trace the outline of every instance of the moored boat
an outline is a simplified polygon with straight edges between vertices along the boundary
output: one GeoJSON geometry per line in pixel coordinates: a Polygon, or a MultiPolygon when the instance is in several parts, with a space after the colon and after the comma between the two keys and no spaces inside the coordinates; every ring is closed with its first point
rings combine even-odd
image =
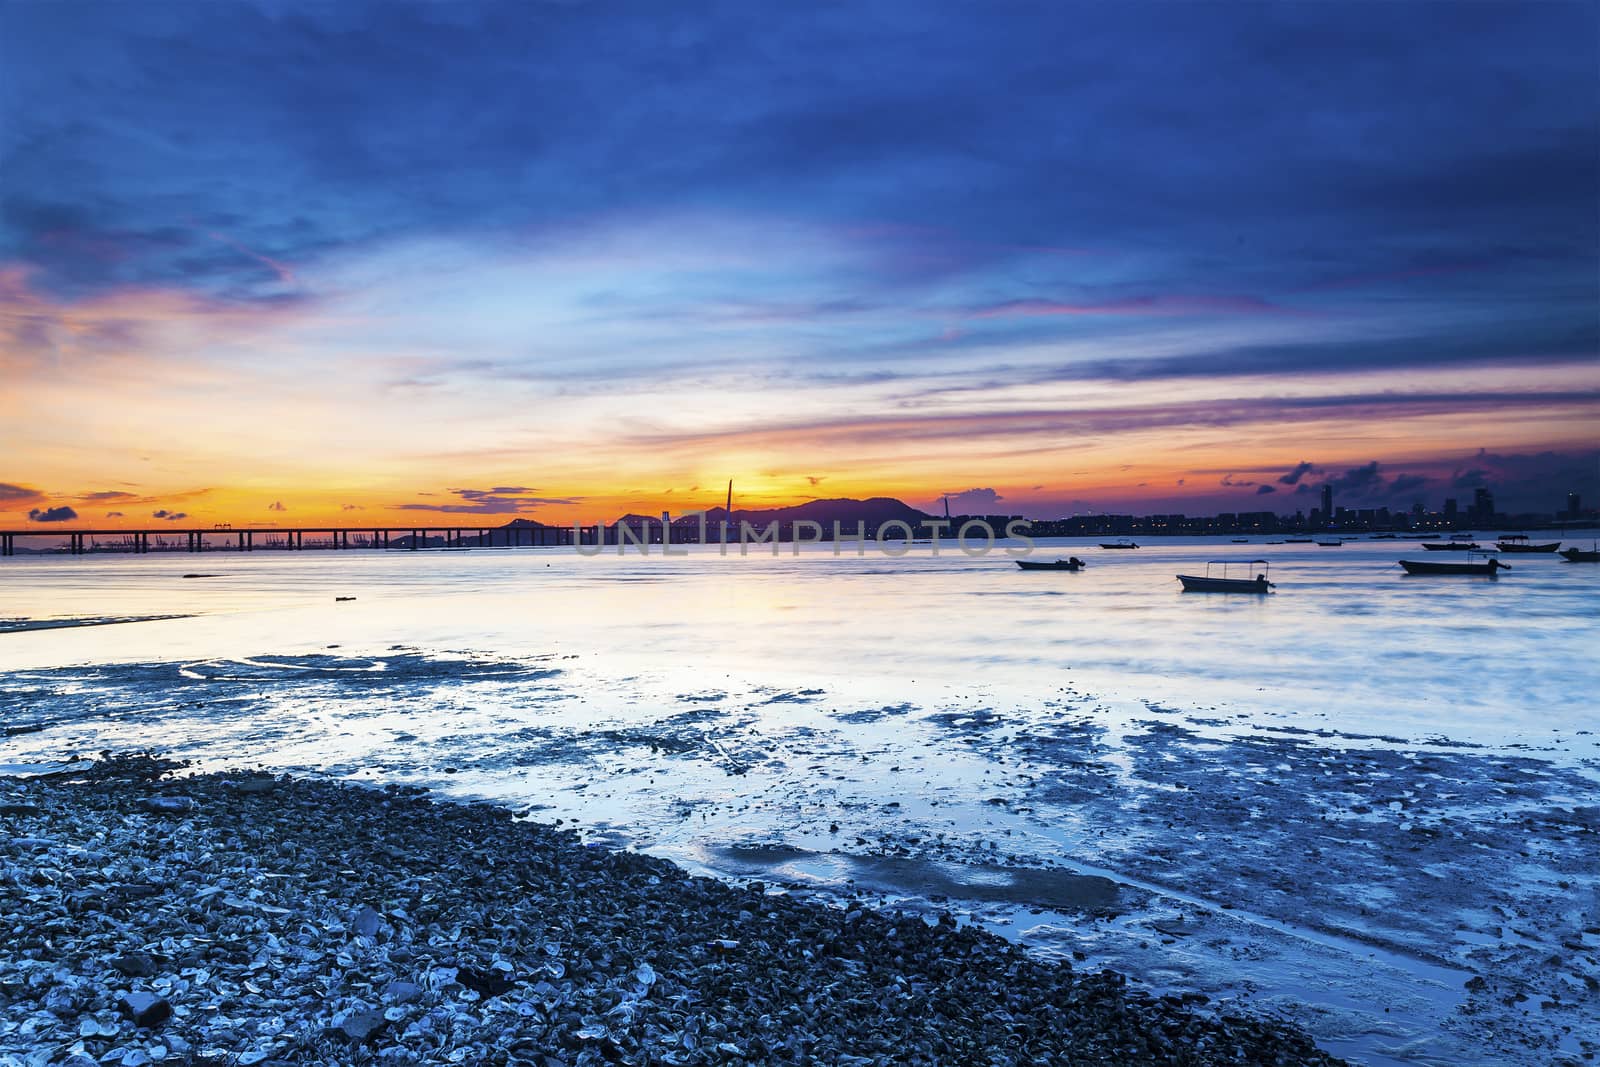
{"type": "Polygon", "coordinates": [[[1586,550],[1578,548],[1564,549],[1559,553],[1567,562],[1600,562],[1600,550],[1594,549],[1586,550]]]}
{"type": "Polygon", "coordinates": [[[1333,540],[1318,540],[1314,543],[1319,547],[1341,547],[1344,542],[1338,539],[1333,540]]]}
{"type": "Polygon", "coordinates": [[[1513,554],[1549,554],[1557,552],[1561,546],[1561,541],[1542,543],[1531,543],[1528,537],[1524,535],[1512,535],[1497,541],[1496,546],[1499,552],[1513,554]]]}
{"type": "Polygon", "coordinates": [[[1099,547],[1103,549],[1136,549],[1140,546],[1130,540],[1123,540],[1112,543],[1100,543],[1099,547]]]}
{"type": "Polygon", "coordinates": [[[1436,575],[1481,576],[1494,577],[1497,571],[1511,569],[1510,565],[1502,563],[1497,559],[1456,562],[1399,560],[1399,565],[1410,575],[1436,575]]]}
{"type": "Polygon", "coordinates": [[[1205,574],[1201,576],[1178,574],[1177,579],[1181,582],[1183,592],[1201,592],[1267,594],[1276,586],[1268,580],[1267,573],[1270,566],[1266,560],[1257,559],[1243,562],[1244,567],[1253,570],[1258,563],[1262,569],[1252,578],[1237,578],[1228,576],[1228,567],[1240,565],[1241,561],[1219,560],[1208,561],[1205,574]],[[1221,566],[1222,576],[1212,576],[1212,566],[1221,566]]]}
{"type": "Polygon", "coordinates": [[[1481,551],[1481,546],[1475,542],[1452,541],[1442,542],[1421,542],[1421,548],[1430,551],[1466,551],[1470,552],[1481,551]]]}
{"type": "Polygon", "coordinates": [[[1041,561],[1019,560],[1015,561],[1019,568],[1025,570],[1055,570],[1076,571],[1082,569],[1085,565],[1082,560],[1074,556],[1067,559],[1058,559],[1054,561],[1041,561]]]}

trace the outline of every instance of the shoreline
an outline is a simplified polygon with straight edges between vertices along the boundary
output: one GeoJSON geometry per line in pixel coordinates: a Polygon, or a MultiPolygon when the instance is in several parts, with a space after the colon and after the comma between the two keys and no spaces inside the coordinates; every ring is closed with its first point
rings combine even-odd
{"type": "Polygon", "coordinates": [[[857,900],[832,907],[753,882],[743,887],[692,876],[669,861],[583,844],[574,832],[519,819],[497,804],[437,802],[406,786],[373,787],[239,772],[171,779],[168,762],[123,757],[49,778],[0,779],[4,891],[23,916],[0,961],[0,1052],[58,1049],[54,1062],[113,1062],[111,1050],[128,1049],[121,1062],[348,1062],[358,1053],[395,1063],[1031,1062],[1337,1064],[1294,1027],[1257,1018],[1209,1015],[1177,997],[1146,994],[1115,972],[1080,973],[969,925],[873,910],[857,900]]]}

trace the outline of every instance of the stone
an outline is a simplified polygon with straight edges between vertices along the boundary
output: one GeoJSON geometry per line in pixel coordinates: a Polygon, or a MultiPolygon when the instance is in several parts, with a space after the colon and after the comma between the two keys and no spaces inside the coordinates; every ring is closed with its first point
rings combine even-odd
{"type": "Polygon", "coordinates": [[[371,906],[363,906],[352,919],[351,926],[353,932],[360,936],[369,937],[375,936],[381,925],[381,916],[371,906]]]}
{"type": "Polygon", "coordinates": [[[383,994],[384,998],[396,1003],[409,1003],[420,998],[423,991],[420,986],[412,982],[401,980],[394,980],[389,983],[383,994]]]}
{"type": "Polygon", "coordinates": [[[354,1041],[363,1042],[374,1036],[387,1026],[388,1022],[381,1012],[370,1009],[349,1014],[339,1025],[338,1029],[345,1035],[354,1041]]]}
{"type": "Polygon", "coordinates": [[[140,953],[131,953],[117,957],[111,961],[111,966],[125,977],[152,977],[158,972],[155,962],[150,956],[140,953]]]}
{"type": "Polygon", "coordinates": [[[169,1019],[173,1012],[172,1006],[167,1000],[147,992],[131,992],[118,999],[117,1008],[138,1026],[149,1029],[158,1027],[169,1019]]]}

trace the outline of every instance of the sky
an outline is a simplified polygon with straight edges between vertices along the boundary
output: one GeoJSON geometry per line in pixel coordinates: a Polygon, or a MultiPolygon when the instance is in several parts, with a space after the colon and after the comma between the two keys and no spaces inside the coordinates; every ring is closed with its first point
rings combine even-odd
{"type": "Polygon", "coordinates": [[[750,508],[840,496],[894,495],[916,505],[1050,517],[1097,512],[1308,511],[1326,482],[1345,506],[1430,507],[1488,486],[1504,508],[1556,511],[1571,490],[1600,503],[1600,12],[1594,3],[852,3],[146,3],[0,1],[0,527],[596,520],[719,504],[728,478],[750,508]]]}

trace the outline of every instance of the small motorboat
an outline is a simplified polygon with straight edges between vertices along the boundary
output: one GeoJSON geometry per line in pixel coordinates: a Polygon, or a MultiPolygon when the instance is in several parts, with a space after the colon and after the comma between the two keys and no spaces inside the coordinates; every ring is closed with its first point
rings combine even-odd
{"type": "Polygon", "coordinates": [[[1269,567],[1268,561],[1258,559],[1242,562],[1249,571],[1260,565],[1262,569],[1252,578],[1228,577],[1229,566],[1239,566],[1241,561],[1217,560],[1207,562],[1205,576],[1177,575],[1184,592],[1201,592],[1267,594],[1276,586],[1268,580],[1267,574],[1269,567]],[[1212,576],[1212,566],[1219,566],[1222,570],[1221,576],[1212,576]]]}
{"type": "Polygon", "coordinates": [[[1549,554],[1557,552],[1561,546],[1561,541],[1542,543],[1531,543],[1528,535],[1507,535],[1496,541],[1496,547],[1501,553],[1516,554],[1549,554]]]}
{"type": "Polygon", "coordinates": [[[1452,540],[1444,542],[1421,542],[1421,548],[1430,551],[1463,551],[1474,552],[1481,551],[1481,546],[1474,542],[1466,542],[1452,540]]]}
{"type": "Polygon", "coordinates": [[[1300,544],[1313,543],[1313,539],[1309,538],[1287,538],[1284,543],[1300,544]]]}
{"type": "Polygon", "coordinates": [[[1512,569],[1509,565],[1492,558],[1487,560],[1456,562],[1399,560],[1399,565],[1410,575],[1441,575],[1494,577],[1498,571],[1512,569]]]}
{"type": "Polygon", "coordinates": [[[1559,553],[1567,562],[1600,562],[1600,549],[1593,548],[1586,550],[1579,548],[1564,549],[1559,553]]]}
{"type": "Polygon", "coordinates": [[[1053,570],[1076,571],[1081,570],[1085,565],[1083,561],[1074,556],[1067,559],[1058,559],[1054,561],[1033,561],[1020,559],[1015,561],[1018,567],[1023,570],[1053,570]]]}
{"type": "Polygon", "coordinates": [[[1099,547],[1103,549],[1123,550],[1132,549],[1136,549],[1140,546],[1127,539],[1112,543],[1100,543],[1099,547]]]}
{"type": "Polygon", "coordinates": [[[1314,543],[1319,547],[1341,547],[1344,542],[1341,540],[1335,539],[1337,540],[1318,540],[1314,543]]]}
{"type": "Polygon", "coordinates": [[[1247,544],[1249,543],[1248,539],[1244,538],[1235,538],[1231,539],[1231,543],[1238,544],[1247,544]]]}

